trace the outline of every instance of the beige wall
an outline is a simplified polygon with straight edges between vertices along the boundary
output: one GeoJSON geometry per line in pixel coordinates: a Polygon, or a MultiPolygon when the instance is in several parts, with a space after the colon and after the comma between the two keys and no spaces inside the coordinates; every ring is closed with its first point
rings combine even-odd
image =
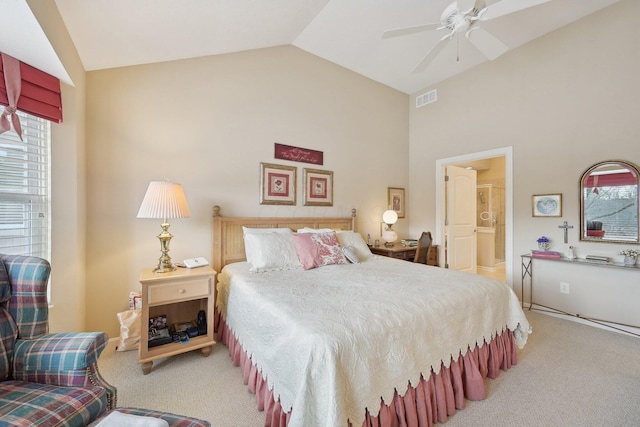
{"type": "MultiPolygon", "coordinates": [[[[182,183],[192,212],[192,218],[171,220],[171,256],[175,260],[198,256],[211,259],[211,211],[214,204],[222,205],[222,215],[263,216],[349,216],[352,208],[358,209],[360,232],[378,234],[388,186],[408,187],[408,96],[291,46],[285,46],[226,55],[91,72],[87,73],[87,328],[107,330],[112,337],[119,334],[116,313],[127,308],[129,291],[139,289],[138,278],[140,269],[156,266],[160,251],[158,242],[161,220],[135,219],[149,181],[167,179],[182,183]],[[302,207],[302,168],[316,166],[274,159],[274,142],[324,151],[324,165],[317,168],[334,171],[334,207],[302,207]],[[298,174],[298,204],[294,207],[259,205],[259,162],[267,162],[296,166],[298,174]]],[[[403,219],[397,226],[401,234],[407,227],[403,219]]]]}
{"type": "Polygon", "coordinates": [[[73,82],[73,86],[62,83],[63,117],[63,124],[52,124],[51,166],[51,184],[52,212],[51,225],[52,243],[51,304],[49,320],[51,331],[66,331],[83,330],[85,326],[85,185],[85,73],[74,46],[65,28],[54,2],[29,1],[29,5],[59,57],[73,82]]]}
{"type": "MultiPolygon", "coordinates": [[[[577,246],[579,256],[598,253],[620,259],[617,253],[624,245],[586,243],[579,241],[579,215],[578,182],[583,171],[592,164],[607,159],[624,159],[640,165],[638,114],[640,59],[638,52],[640,29],[634,21],[640,14],[640,2],[628,0],[616,4],[463,74],[437,85],[438,101],[416,110],[413,95],[410,114],[410,229],[412,234],[436,227],[435,182],[435,160],[513,146],[514,228],[513,277],[508,278],[520,292],[520,256],[536,246],[536,237],[547,234],[555,243],[553,249],[566,252],[569,245],[577,246]],[[531,195],[548,193],[563,193],[563,218],[531,218],[531,195]],[[570,231],[568,244],[563,244],[563,231],[557,227],[565,220],[575,227],[570,231]]],[[[566,276],[554,276],[542,285],[551,288],[551,302],[558,305],[575,304],[577,298],[585,298],[585,303],[571,309],[579,311],[614,291],[607,283],[596,284],[588,295],[572,297],[559,295],[559,280],[569,281],[576,287],[591,281],[594,266],[573,268],[566,276]]],[[[630,295],[637,295],[637,274],[610,269],[606,274],[616,285],[617,302],[625,303],[630,295]]],[[[617,317],[615,306],[610,306],[602,316],[617,317]]],[[[633,308],[635,324],[640,325],[637,308],[633,308]]],[[[541,269],[551,267],[540,262],[541,269]]],[[[633,309],[628,306],[620,311],[633,309]]]]}

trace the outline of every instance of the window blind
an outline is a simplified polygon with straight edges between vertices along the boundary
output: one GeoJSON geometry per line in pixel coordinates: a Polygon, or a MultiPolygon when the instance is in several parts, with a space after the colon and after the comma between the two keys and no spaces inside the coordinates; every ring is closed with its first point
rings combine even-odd
{"type": "Polygon", "coordinates": [[[18,111],[23,132],[22,142],[14,131],[0,134],[0,253],[30,255],[50,259],[50,165],[49,158],[50,136],[50,122],[46,120],[18,111]]]}

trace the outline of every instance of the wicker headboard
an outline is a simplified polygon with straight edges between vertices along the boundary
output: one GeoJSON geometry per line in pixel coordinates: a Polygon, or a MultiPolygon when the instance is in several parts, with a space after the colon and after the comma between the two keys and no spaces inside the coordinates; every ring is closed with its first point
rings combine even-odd
{"type": "Polygon", "coordinates": [[[303,227],[316,228],[328,228],[336,230],[355,230],[356,209],[352,209],[351,217],[278,217],[268,218],[234,217],[223,217],[220,213],[220,207],[216,205],[213,209],[213,237],[212,268],[219,273],[226,264],[245,260],[244,240],[242,227],[261,228],[291,228],[294,232],[303,227]]]}

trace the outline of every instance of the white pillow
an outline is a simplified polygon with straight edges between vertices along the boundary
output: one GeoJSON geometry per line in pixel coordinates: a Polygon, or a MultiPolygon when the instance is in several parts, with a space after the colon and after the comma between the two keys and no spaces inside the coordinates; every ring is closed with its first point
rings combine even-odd
{"type": "Polygon", "coordinates": [[[245,236],[245,247],[250,249],[252,256],[250,263],[250,271],[256,273],[271,271],[294,269],[302,267],[297,255],[292,233],[284,233],[268,232],[266,233],[250,233],[245,236]]]}
{"type": "Polygon", "coordinates": [[[251,250],[251,245],[247,245],[246,238],[247,234],[255,234],[274,233],[289,234],[293,234],[293,231],[289,228],[251,228],[243,226],[243,237],[245,237],[245,254],[247,262],[252,263],[253,259],[253,254],[251,250]]]}
{"type": "Polygon", "coordinates": [[[338,231],[336,232],[338,240],[343,248],[351,246],[356,251],[359,261],[362,262],[368,260],[374,256],[360,234],[350,230],[344,230],[342,231],[338,231]]]}
{"type": "Polygon", "coordinates": [[[325,233],[332,232],[335,230],[328,228],[318,229],[308,228],[310,227],[305,227],[297,230],[297,233],[325,233]]]}

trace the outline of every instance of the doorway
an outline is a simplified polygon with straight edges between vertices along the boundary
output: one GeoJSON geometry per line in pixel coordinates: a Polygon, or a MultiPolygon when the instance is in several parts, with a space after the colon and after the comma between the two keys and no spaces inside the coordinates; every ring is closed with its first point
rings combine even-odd
{"type": "MultiPolygon", "coordinates": [[[[501,189],[494,192],[500,195],[502,200],[495,199],[494,203],[500,203],[501,212],[495,211],[494,218],[489,211],[489,227],[495,224],[495,228],[479,229],[479,244],[485,244],[488,238],[494,239],[492,251],[498,246],[500,253],[492,252],[497,260],[492,267],[479,268],[477,273],[498,278],[512,286],[513,264],[513,208],[512,146],[497,149],[437,160],[436,165],[436,219],[435,240],[441,242],[444,249],[444,260],[456,254],[449,254],[445,222],[447,218],[446,206],[445,171],[448,166],[468,167],[482,169],[482,165],[493,159],[499,158],[504,159],[504,167],[497,177],[495,172],[480,180],[479,184],[493,184],[501,189]],[[502,255],[501,259],[496,255],[502,255]]],[[[483,195],[483,200],[488,194],[487,190],[483,195]]],[[[488,214],[481,213],[483,218],[488,214]]]]}

